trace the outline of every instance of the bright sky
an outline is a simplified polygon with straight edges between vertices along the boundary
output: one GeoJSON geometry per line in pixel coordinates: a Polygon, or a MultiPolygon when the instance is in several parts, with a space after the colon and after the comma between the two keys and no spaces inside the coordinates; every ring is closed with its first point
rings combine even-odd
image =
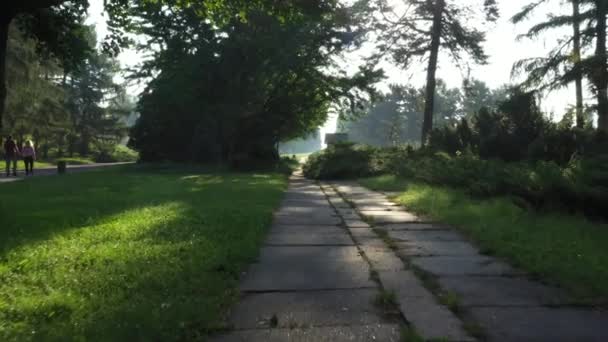
{"type": "MultiPolygon", "coordinates": [[[[490,55],[489,64],[482,66],[472,66],[471,76],[484,81],[491,87],[497,87],[511,82],[511,69],[513,64],[522,58],[542,56],[556,44],[557,35],[549,37],[544,37],[535,41],[516,41],[517,35],[525,32],[530,25],[520,25],[516,27],[508,21],[516,12],[529,2],[529,0],[504,0],[499,2],[501,16],[498,22],[490,27],[485,45],[486,53],[490,55]]],[[[424,83],[424,66],[422,64],[405,72],[398,68],[388,65],[382,65],[389,76],[385,83],[410,83],[421,87],[424,83]]],[[[568,105],[574,103],[574,91],[570,88],[551,93],[543,102],[544,111],[555,113],[555,118],[559,120],[568,105]]],[[[449,86],[458,87],[462,84],[463,71],[453,65],[452,61],[446,56],[440,56],[438,76],[446,81],[449,86]]],[[[106,32],[103,16],[103,0],[90,0],[91,6],[89,23],[97,25],[98,35],[103,38],[106,32]]],[[[135,51],[124,51],[119,58],[121,64],[126,67],[137,65],[141,59],[135,51]]],[[[547,11],[532,16],[529,23],[536,23],[546,17],[547,11]]],[[[323,131],[333,131],[335,127],[335,120],[331,120],[323,131]]],[[[557,3],[553,5],[547,6],[549,11],[557,12],[561,9],[557,3]]],[[[482,0],[457,0],[460,2],[478,4],[482,0]]],[[[136,96],[141,87],[131,87],[130,91],[136,96]]],[[[389,0],[396,4],[405,0],[389,0]]],[[[566,5],[562,10],[570,10],[566,5]]]]}

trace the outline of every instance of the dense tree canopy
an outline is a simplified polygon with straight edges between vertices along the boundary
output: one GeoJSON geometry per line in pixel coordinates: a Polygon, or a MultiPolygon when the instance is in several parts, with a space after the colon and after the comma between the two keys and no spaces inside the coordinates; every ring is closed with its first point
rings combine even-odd
{"type": "Polygon", "coordinates": [[[250,164],[256,161],[272,161],[278,158],[278,142],[306,135],[324,123],[331,106],[341,99],[355,108],[365,99],[365,93],[374,93],[370,85],[380,73],[365,69],[353,76],[346,75],[337,68],[336,59],[353,41],[354,37],[349,28],[352,23],[347,8],[335,1],[306,3],[282,1],[278,7],[254,6],[250,4],[237,16],[221,22],[221,26],[211,23],[220,21],[205,7],[175,5],[168,8],[162,3],[147,3],[142,7],[133,9],[140,19],[136,30],[149,36],[149,43],[159,47],[154,57],[145,64],[142,70],[146,75],[155,75],[141,98],[139,109],[142,116],[132,132],[132,144],[142,152],[142,158],[149,160],[168,159],[173,160],[228,161],[234,164],[250,164]],[[212,19],[208,20],[201,16],[201,11],[212,19]]]}
{"type": "MultiPolygon", "coordinates": [[[[466,80],[463,89],[452,89],[436,78],[442,55],[449,55],[457,66],[486,62],[488,56],[483,48],[487,23],[499,17],[495,0],[484,0],[475,5],[449,0],[404,0],[397,14],[386,0],[339,1],[335,0],[108,0],[104,1],[110,34],[101,43],[106,54],[115,55],[128,45],[145,51],[147,58],[131,76],[145,80],[148,85],[137,101],[141,117],[131,132],[131,145],[141,151],[143,160],[211,161],[247,165],[277,160],[279,143],[313,134],[332,112],[370,113],[350,128],[364,132],[376,144],[393,145],[418,139],[426,144],[434,127],[452,127],[462,119],[478,120],[480,111],[493,112],[506,95],[505,89],[491,90],[480,81],[466,80]],[[383,58],[409,69],[417,59],[426,63],[427,75],[424,89],[408,86],[393,86],[390,93],[375,104],[375,83],[382,77],[374,64],[383,58]],[[355,73],[346,71],[343,56],[372,37],[378,48],[368,62],[355,73]]],[[[0,121],[18,136],[33,136],[39,142],[51,140],[67,152],[85,154],[97,145],[114,144],[124,133],[119,116],[130,111],[124,90],[112,82],[118,67],[111,58],[99,51],[84,21],[89,0],[25,0],[15,4],[0,4],[0,79],[8,81],[8,92],[1,81],[0,92],[0,121]]],[[[606,51],[606,18],[608,6],[604,0],[570,0],[572,14],[551,17],[535,26],[525,35],[532,38],[552,28],[572,27],[572,34],[547,56],[520,62],[515,67],[526,75],[525,90],[550,88],[575,82],[577,90],[576,118],[582,130],[586,109],[582,103],[582,78],[587,78],[597,98],[598,128],[608,132],[608,59],[606,51]]],[[[540,6],[557,1],[541,0],[528,4],[512,21],[519,23],[540,6]]]]}

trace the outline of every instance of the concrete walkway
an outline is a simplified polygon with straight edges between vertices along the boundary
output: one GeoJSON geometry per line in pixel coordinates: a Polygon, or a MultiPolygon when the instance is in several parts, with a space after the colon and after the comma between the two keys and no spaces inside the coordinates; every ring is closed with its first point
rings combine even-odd
{"type": "MultiPolygon", "coordinates": [[[[104,163],[81,165],[68,165],[67,169],[67,173],[72,173],[88,171],[100,169],[108,167],[124,165],[135,164],[130,162],[122,163],[104,163]]],[[[18,170],[18,177],[5,177],[4,161],[0,161],[0,165],[3,167],[0,170],[0,184],[24,180],[27,179],[23,170],[18,170]]],[[[35,169],[35,173],[34,177],[44,176],[48,176],[57,175],[57,167],[51,168],[45,168],[35,169]]],[[[22,166],[22,163],[19,164],[22,166]]]]}
{"type": "Polygon", "coordinates": [[[481,340],[504,341],[608,341],[608,312],[593,309],[570,306],[566,295],[559,290],[528,279],[523,272],[498,259],[484,255],[460,233],[448,226],[420,218],[395,205],[383,194],[374,192],[352,183],[333,183],[327,187],[337,190],[354,207],[349,209],[346,205],[338,211],[351,220],[357,220],[360,213],[369,222],[373,222],[374,229],[350,229],[374,267],[383,270],[378,274],[383,287],[396,293],[402,313],[421,335],[428,339],[442,335],[449,340],[463,340],[463,330],[481,340]],[[457,309],[458,319],[443,306],[436,307],[441,298],[451,298],[452,309],[457,309]],[[428,291],[420,291],[420,277],[424,278],[427,286],[433,289],[434,295],[430,297],[428,291]],[[404,269],[394,266],[396,256],[403,261],[404,269]]]}
{"type": "Polygon", "coordinates": [[[299,176],[293,176],[280,208],[275,214],[274,223],[259,256],[259,260],[250,267],[241,284],[242,299],[231,313],[230,320],[233,331],[224,335],[215,337],[211,341],[258,341],[262,342],[285,341],[362,341],[399,341],[404,322],[400,316],[388,313],[373,303],[380,292],[379,284],[373,280],[370,267],[329,201],[338,204],[339,196],[333,191],[324,193],[319,186],[299,176]]]}
{"type": "Polygon", "coordinates": [[[404,330],[413,331],[424,340],[463,341],[608,341],[608,313],[591,309],[568,306],[567,298],[561,291],[527,279],[524,273],[497,259],[479,254],[477,248],[451,227],[426,220],[406,211],[392,202],[384,195],[351,183],[326,183],[319,185],[299,176],[293,176],[281,206],[275,214],[274,223],[257,260],[244,275],[241,287],[242,299],[230,314],[231,332],[215,337],[211,341],[410,341],[401,335],[404,330]],[[384,298],[390,305],[378,305],[378,300],[384,298]]]}

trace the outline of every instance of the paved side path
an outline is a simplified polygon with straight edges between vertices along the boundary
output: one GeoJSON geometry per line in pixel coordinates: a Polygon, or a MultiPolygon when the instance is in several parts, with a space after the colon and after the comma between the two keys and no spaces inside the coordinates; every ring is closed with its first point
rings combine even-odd
{"type": "MultiPolygon", "coordinates": [[[[380,291],[378,283],[372,279],[369,265],[364,258],[320,187],[300,176],[293,176],[280,208],[276,213],[273,225],[257,262],[251,265],[241,284],[242,299],[232,311],[229,321],[234,330],[221,336],[216,336],[212,341],[245,341],[250,342],[299,341],[322,342],[361,341],[399,341],[402,327],[405,323],[400,316],[390,317],[373,303],[380,291]]],[[[332,202],[340,198],[335,192],[328,192],[332,202]]]]}
{"type": "Polygon", "coordinates": [[[402,313],[421,335],[428,339],[442,335],[451,340],[466,340],[461,327],[466,326],[468,332],[479,336],[481,340],[502,341],[608,341],[608,313],[593,309],[568,306],[568,299],[561,291],[527,279],[523,272],[495,258],[483,255],[459,233],[450,227],[420,218],[391,203],[386,196],[351,183],[331,183],[333,187],[355,207],[344,205],[340,211],[351,223],[353,235],[375,267],[381,269],[379,277],[383,287],[396,293],[402,313]],[[437,304],[437,300],[421,287],[421,282],[415,275],[421,272],[435,279],[439,286],[438,292],[459,298],[459,320],[445,308],[437,304]],[[353,229],[358,225],[365,227],[359,220],[359,213],[374,225],[374,229],[365,228],[353,229]],[[403,259],[404,269],[397,265],[403,259]]]}
{"type": "MultiPolygon", "coordinates": [[[[126,163],[107,163],[99,164],[77,165],[68,165],[67,169],[67,173],[81,172],[94,170],[108,167],[133,164],[128,162],[126,163]]],[[[18,170],[18,177],[5,177],[4,161],[0,159],[0,184],[5,183],[18,181],[26,179],[25,174],[23,170],[18,170]]],[[[57,175],[57,168],[55,167],[53,168],[45,168],[35,169],[35,173],[34,177],[42,176],[46,176],[57,175]]],[[[22,164],[20,161],[20,167],[22,164]]]]}

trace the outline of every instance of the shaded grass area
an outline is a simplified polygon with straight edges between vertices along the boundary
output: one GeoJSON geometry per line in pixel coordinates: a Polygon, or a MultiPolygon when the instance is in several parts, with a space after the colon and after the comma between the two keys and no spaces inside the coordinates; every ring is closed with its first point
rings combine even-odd
{"type": "Polygon", "coordinates": [[[418,182],[411,182],[391,175],[360,180],[363,185],[375,190],[401,192],[395,199],[410,210],[456,226],[467,233],[481,248],[482,252],[507,258],[512,263],[542,280],[562,286],[570,292],[576,300],[582,303],[607,305],[608,301],[608,232],[608,224],[594,223],[583,217],[554,213],[541,213],[528,211],[515,205],[511,199],[503,197],[480,200],[472,198],[463,191],[443,186],[436,186],[418,182]]]}
{"type": "Polygon", "coordinates": [[[242,267],[254,258],[286,185],[285,176],[273,174],[233,174],[192,169],[146,168],[133,166],[60,177],[50,177],[2,185],[0,191],[0,327],[0,341],[137,340],[204,340],[207,333],[223,328],[223,313],[238,297],[237,284],[242,267]]]}

